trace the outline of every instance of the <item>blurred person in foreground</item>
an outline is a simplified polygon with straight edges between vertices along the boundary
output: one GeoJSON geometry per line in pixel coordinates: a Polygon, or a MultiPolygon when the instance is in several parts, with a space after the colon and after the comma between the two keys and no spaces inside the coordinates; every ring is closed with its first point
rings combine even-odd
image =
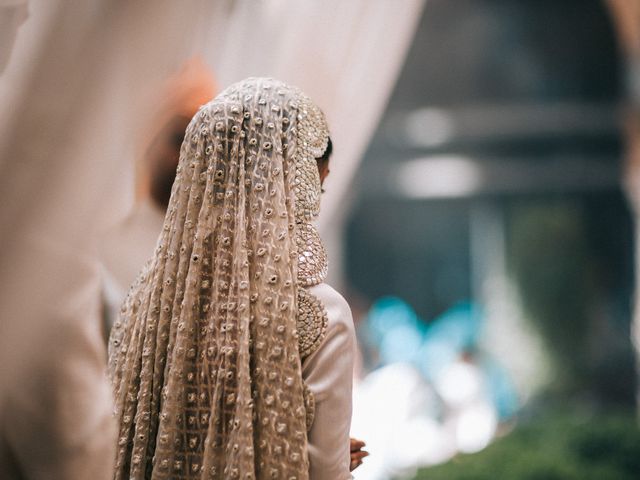
{"type": "Polygon", "coordinates": [[[119,432],[115,479],[174,478],[349,479],[354,462],[349,450],[360,451],[362,444],[350,445],[351,397],[355,337],[350,308],[339,294],[323,282],[327,272],[326,252],[312,222],[319,213],[322,178],[328,173],[329,133],[324,114],[301,91],[272,79],[252,78],[231,86],[198,112],[188,127],[163,229],[154,255],[131,288],[110,338],[110,372],[114,388],[119,432]]]}
{"type": "Polygon", "coordinates": [[[0,74],[3,73],[10,59],[11,55],[20,26],[28,19],[28,0],[0,0],[0,74]]]}
{"type": "MultiPolygon", "coordinates": [[[[36,235],[30,234],[19,238],[20,246],[28,255],[25,262],[7,260],[7,243],[3,244],[2,274],[13,281],[2,284],[3,308],[0,384],[0,478],[4,480],[62,480],[86,478],[97,480],[111,478],[114,451],[115,425],[110,414],[112,399],[104,373],[106,355],[103,334],[98,321],[100,317],[99,287],[94,260],[71,249],[65,244],[53,240],[39,230],[36,235]]],[[[28,19],[28,0],[0,0],[0,76],[10,60],[19,27],[28,19]]]]}
{"type": "Polygon", "coordinates": [[[216,91],[215,80],[210,70],[198,56],[186,62],[180,71],[167,80],[161,91],[155,96],[154,103],[150,108],[155,111],[148,126],[142,135],[137,176],[137,192],[138,199],[127,217],[106,231],[100,245],[100,255],[103,268],[102,272],[107,322],[108,328],[112,324],[123,301],[127,290],[146,261],[151,257],[162,226],[177,168],[184,133],[189,122],[201,106],[213,98],[216,91]]]}

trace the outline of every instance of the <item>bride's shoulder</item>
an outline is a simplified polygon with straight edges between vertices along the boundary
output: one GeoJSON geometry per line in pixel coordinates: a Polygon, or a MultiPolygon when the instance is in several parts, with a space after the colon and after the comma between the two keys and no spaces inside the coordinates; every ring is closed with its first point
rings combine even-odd
{"type": "Polygon", "coordinates": [[[310,288],[309,290],[323,305],[327,313],[329,328],[333,326],[346,326],[350,331],[354,328],[351,310],[347,302],[341,294],[332,287],[325,283],[321,283],[310,288]]]}

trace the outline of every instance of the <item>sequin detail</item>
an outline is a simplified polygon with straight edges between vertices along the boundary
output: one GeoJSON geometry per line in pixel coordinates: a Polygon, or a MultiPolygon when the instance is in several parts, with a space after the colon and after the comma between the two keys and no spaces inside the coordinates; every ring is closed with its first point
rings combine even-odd
{"type": "Polygon", "coordinates": [[[298,311],[297,324],[299,349],[301,358],[303,359],[315,351],[320,345],[326,334],[328,322],[327,315],[323,305],[316,297],[304,289],[299,289],[298,294],[298,311]]]}
{"type": "Polygon", "coordinates": [[[297,225],[296,240],[298,259],[298,281],[301,286],[308,287],[322,283],[326,278],[328,271],[328,262],[325,247],[315,227],[309,223],[297,225]]]}
{"type": "Polygon", "coordinates": [[[329,137],[329,132],[325,117],[321,110],[310,101],[305,95],[301,95],[297,105],[298,111],[298,125],[300,142],[297,146],[296,159],[295,191],[296,197],[296,222],[311,222],[319,215],[320,206],[321,184],[316,159],[321,157],[327,148],[329,137]]]}

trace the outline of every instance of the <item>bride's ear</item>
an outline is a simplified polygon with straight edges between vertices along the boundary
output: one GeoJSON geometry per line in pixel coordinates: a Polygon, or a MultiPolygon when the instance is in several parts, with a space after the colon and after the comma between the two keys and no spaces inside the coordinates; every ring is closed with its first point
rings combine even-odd
{"type": "Polygon", "coordinates": [[[316,159],[317,161],[318,169],[320,177],[321,185],[325,179],[330,173],[329,166],[329,162],[332,152],[332,142],[330,138],[328,141],[327,147],[323,156],[316,159]]]}

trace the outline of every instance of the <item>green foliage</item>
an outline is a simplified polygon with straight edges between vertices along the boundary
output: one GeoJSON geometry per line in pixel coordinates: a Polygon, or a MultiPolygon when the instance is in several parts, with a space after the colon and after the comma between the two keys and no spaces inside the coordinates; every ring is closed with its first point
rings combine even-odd
{"type": "Polygon", "coordinates": [[[597,283],[594,271],[594,255],[590,248],[586,231],[586,212],[580,204],[568,201],[558,201],[541,204],[527,204],[514,207],[510,224],[510,268],[519,290],[527,317],[532,321],[544,340],[555,367],[556,382],[553,387],[562,391],[572,392],[583,389],[589,382],[590,371],[589,344],[590,326],[593,322],[593,303],[598,297],[597,283]]]}
{"type": "Polygon", "coordinates": [[[418,480],[609,480],[631,480],[640,478],[640,431],[633,414],[598,416],[587,419],[573,415],[565,416],[550,416],[521,425],[508,435],[496,441],[483,451],[472,455],[461,455],[446,464],[421,470],[414,479],[418,480]]]}

